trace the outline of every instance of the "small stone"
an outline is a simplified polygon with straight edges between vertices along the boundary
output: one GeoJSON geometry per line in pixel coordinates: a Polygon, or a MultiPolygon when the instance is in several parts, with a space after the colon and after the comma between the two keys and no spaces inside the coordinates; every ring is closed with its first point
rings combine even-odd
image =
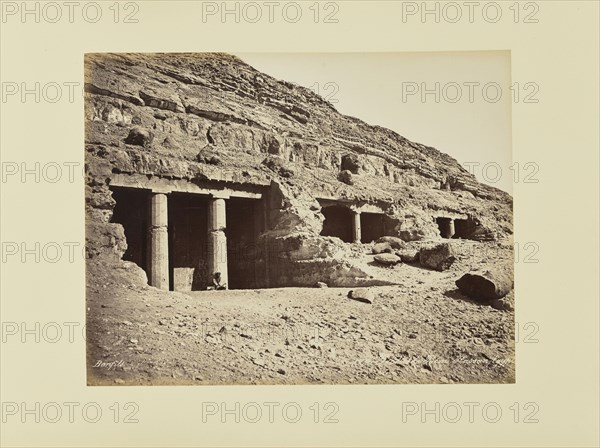
{"type": "Polygon", "coordinates": [[[265,361],[263,359],[259,358],[256,358],[252,359],[252,361],[255,365],[261,366],[263,366],[265,365],[265,361]]]}
{"type": "Polygon", "coordinates": [[[280,368],[280,369],[277,370],[277,374],[278,373],[282,375],[285,375],[286,374],[285,370],[280,368]]]}
{"type": "Polygon", "coordinates": [[[133,325],[131,324],[133,323],[127,320],[123,321],[122,324],[129,326],[133,325]]]}
{"type": "Polygon", "coordinates": [[[371,304],[373,303],[374,299],[373,293],[369,289],[363,288],[359,288],[361,289],[351,290],[348,294],[348,298],[366,303],[371,304]]]}
{"type": "Polygon", "coordinates": [[[397,256],[393,254],[388,253],[385,253],[381,254],[375,255],[374,259],[377,263],[388,266],[393,266],[401,262],[401,259],[397,256]]]}
{"type": "Polygon", "coordinates": [[[324,282],[317,282],[315,285],[316,288],[328,288],[328,285],[324,282]]]}
{"type": "Polygon", "coordinates": [[[117,384],[125,384],[125,381],[123,379],[117,378],[113,381],[117,384]]]}
{"type": "Polygon", "coordinates": [[[137,344],[138,342],[138,340],[136,339],[130,339],[130,342],[134,344],[137,344]]]}
{"type": "Polygon", "coordinates": [[[211,335],[210,335],[205,338],[206,343],[207,342],[213,344],[219,344],[220,342],[220,340],[218,338],[211,335]]]}

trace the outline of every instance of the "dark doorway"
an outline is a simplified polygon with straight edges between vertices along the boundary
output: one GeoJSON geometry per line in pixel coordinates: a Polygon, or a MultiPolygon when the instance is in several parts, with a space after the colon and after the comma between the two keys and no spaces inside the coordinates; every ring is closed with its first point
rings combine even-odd
{"type": "Polygon", "coordinates": [[[453,238],[458,239],[473,239],[474,233],[478,226],[478,222],[473,219],[468,218],[466,219],[455,219],[455,233],[453,238]]]}
{"type": "Polygon", "coordinates": [[[127,249],[122,258],[123,260],[133,262],[146,271],[147,235],[148,209],[149,191],[140,189],[111,187],[113,198],[116,202],[110,222],[121,224],[123,226],[127,244],[127,249]]]}
{"type": "Polygon", "coordinates": [[[455,237],[455,229],[452,228],[452,218],[441,217],[437,217],[435,220],[437,224],[441,237],[447,239],[455,237]]]}
{"type": "Polygon", "coordinates": [[[325,218],[321,235],[326,236],[338,237],[345,242],[352,242],[353,236],[352,228],[354,219],[351,211],[349,208],[342,206],[330,206],[322,208],[322,213],[325,218]]]}
{"type": "Polygon", "coordinates": [[[386,234],[386,216],[382,213],[367,213],[363,212],[361,215],[361,230],[362,234],[361,241],[363,243],[369,243],[375,241],[386,234]]]}
{"type": "Polygon", "coordinates": [[[261,265],[259,266],[257,247],[257,239],[259,234],[264,231],[264,218],[262,202],[252,199],[232,198],[226,201],[226,213],[227,257],[228,265],[229,289],[254,289],[264,286],[264,276],[260,274],[261,265]]]}
{"type": "Polygon", "coordinates": [[[204,290],[208,284],[207,263],[208,205],[208,198],[199,195],[179,193],[170,193],[168,207],[169,219],[169,255],[170,277],[170,290],[183,291],[204,290]]]}

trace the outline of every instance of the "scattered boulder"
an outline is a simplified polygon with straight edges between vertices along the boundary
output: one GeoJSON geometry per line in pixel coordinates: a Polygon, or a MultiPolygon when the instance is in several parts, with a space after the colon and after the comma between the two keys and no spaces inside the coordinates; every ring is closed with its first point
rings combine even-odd
{"type": "Polygon", "coordinates": [[[401,262],[401,258],[393,254],[388,253],[385,253],[381,254],[375,255],[374,260],[378,263],[388,266],[393,266],[401,262]]]}
{"type": "Polygon", "coordinates": [[[351,299],[359,301],[370,304],[372,304],[374,300],[373,294],[370,290],[365,288],[358,289],[349,291],[348,296],[351,299]]]}
{"type": "MultiPolygon", "coordinates": [[[[500,299],[510,292],[513,287],[513,282],[511,277],[501,272],[491,272],[487,271],[483,273],[466,273],[459,279],[455,283],[461,292],[472,299],[485,302],[500,299]]],[[[504,304],[497,302],[496,306],[504,307],[504,304]]]]}
{"type": "Polygon", "coordinates": [[[315,285],[316,288],[328,288],[328,287],[327,283],[323,282],[317,282],[315,285]]]}
{"type": "Polygon", "coordinates": [[[377,243],[373,246],[372,251],[373,254],[391,253],[394,251],[393,250],[390,244],[386,242],[381,242],[383,243],[377,243]]]}
{"type": "Polygon", "coordinates": [[[419,262],[424,267],[440,271],[445,271],[453,264],[456,259],[454,252],[451,245],[447,243],[440,243],[432,247],[422,248],[419,253],[419,262]]]}
{"type": "Polygon", "coordinates": [[[411,263],[418,262],[419,260],[419,251],[416,249],[404,249],[396,252],[396,256],[400,257],[401,261],[404,263],[411,263]]]}
{"type": "Polygon", "coordinates": [[[154,134],[150,131],[140,126],[135,126],[130,130],[128,135],[124,142],[127,144],[134,145],[146,147],[152,143],[154,139],[154,134]]]}
{"type": "Polygon", "coordinates": [[[392,249],[403,249],[406,245],[406,244],[401,238],[392,236],[384,236],[379,238],[379,239],[375,242],[379,244],[381,243],[385,243],[389,245],[392,249]]]}
{"type": "Polygon", "coordinates": [[[339,173],[338,178],[339,181],[344,183],[348,185],[353,185],[354,183],[352,173],[348,170],[344,170],[339,173]]]}

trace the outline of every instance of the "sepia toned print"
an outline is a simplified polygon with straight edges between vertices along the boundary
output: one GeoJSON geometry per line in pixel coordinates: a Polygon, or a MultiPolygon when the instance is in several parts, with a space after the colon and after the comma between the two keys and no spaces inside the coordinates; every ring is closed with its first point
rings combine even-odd
{"type": "MultiPolygon", "coordinates": [[[[334,102],[302,86],[261,73],[236,56],[221,53],[169,54],[87,54],[85,60],[85,103],[87,339],[88,385],[239,384],[513,383],[515,379],[513,266],[515,259],[511,194],[481,182],[442,149],[411,141],[396,132],[337,112],[334,102]]],[[[521,257],[530,256],[534,248],[521,246],[521,257]]]]}

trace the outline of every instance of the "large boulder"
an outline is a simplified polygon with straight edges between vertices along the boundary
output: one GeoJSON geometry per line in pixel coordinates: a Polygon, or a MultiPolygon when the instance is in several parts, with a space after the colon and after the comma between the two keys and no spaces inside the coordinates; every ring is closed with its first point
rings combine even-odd
{"type": "MultiPolygon", "coordinates": [[[[510,292],[513,287],[513,281],[510,276],[502,272],[493,272],[487,271],[483,273],[466,273],[460,279],[456,280],[455,284],[463,294],[475,300],[485,302],[500,299],[510,292]]],[[[498,302],[498,306],[502,305],[498,302]]]]}
{"type": "Polygon", "coordinates": [[[393,266],[401,262],[401,258],[393,254],[387,253],[383,253],[381,254],[375,255],[374,260],[378,263],[387,266],[393,266]]]}
{"type": "Polygon", "coordinates": [[[403,263],[413,263],[419,261],[419,251],[416,249],[404,249],[396,252],[396,255],[400,258],[403,263]]]}
{"type": "Polygon", "coordinates": [[[448,269],[456,259],[456,257],[451,245],[447,243],[440,243],[432,247],[426,247],[421,249],[419,255],[419,262],[424,267],[440,271],[444,271],[448,269]]]}

